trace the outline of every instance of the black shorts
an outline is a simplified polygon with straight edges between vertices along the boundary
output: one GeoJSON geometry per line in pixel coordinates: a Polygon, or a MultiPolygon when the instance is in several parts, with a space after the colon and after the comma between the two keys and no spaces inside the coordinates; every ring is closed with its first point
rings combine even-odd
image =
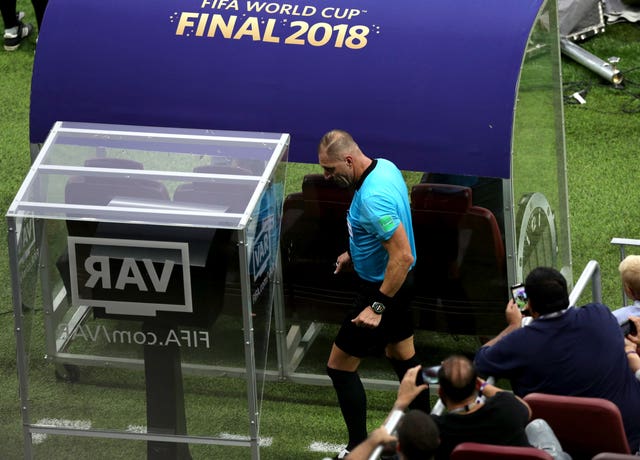
{"type": "Polygon", "coordinates": [[[373,283],[360,280],[360,285],[356,294],[353,308],[345,317],[334,343],[343,351],[353,356],[360,358],[367,356],[380,356],[388,344],[397,343],[414,335],[413,320],[409,307],[413,294],[413,277],[411,271],[402,287],[393,298],[390,305],[385,303],[386,310],[382,315],[381,321],[378,327],[372,329],[357,326],[351,322],[363,309],[369,305],[380,287],[381,283],[373,283]]]}

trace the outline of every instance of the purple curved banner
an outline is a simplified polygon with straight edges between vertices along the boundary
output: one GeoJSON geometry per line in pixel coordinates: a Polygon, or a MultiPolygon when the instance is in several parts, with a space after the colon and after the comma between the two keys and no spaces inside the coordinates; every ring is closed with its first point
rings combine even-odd
{"type": "Polygon", "coordinates": [[[32,85],[30,142],[42,144],[55,120],[208,129],[279,132],[291,133],[290,161],[315,163],[318,139],[329,129],[340,128],[350,131],[368,155],[393,159],[402,169],[500,177],[509,177],[514,104],[524,49],[543,0],[382,1],[378,0],[316,1],[204,0],[112,0],[105,2],[78,0],[50,0],[36,55],[32,85]]]}

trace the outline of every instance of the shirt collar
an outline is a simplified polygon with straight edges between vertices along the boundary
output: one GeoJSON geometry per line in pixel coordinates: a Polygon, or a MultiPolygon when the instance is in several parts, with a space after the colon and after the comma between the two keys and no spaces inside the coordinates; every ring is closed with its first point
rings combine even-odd
{"type": "Polygon", "coordinates": [[[377,159],[373,159],[371,163],[363,173],[356,184],[355,190],[359,190],[364,181],[369,174],[375,167],[377,164],[377,159]]]}
{"type": "Polygon", "coordinates": [[[571,306],[562,310],[561,310],[546,314],[538,316],[539,317],[535,319],[537,320],[544,319],[550,319],[562,316],[563,315],[571,309],[572,308],[571,306]]]}

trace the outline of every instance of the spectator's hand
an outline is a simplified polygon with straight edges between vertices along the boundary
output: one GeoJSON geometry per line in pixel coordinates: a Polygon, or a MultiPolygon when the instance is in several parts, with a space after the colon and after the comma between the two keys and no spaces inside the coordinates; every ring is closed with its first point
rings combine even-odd
{"type": "MultiPolygon", "coordinates": [[[[640,346],[640,317],[634,316],[629,316],[629,321],[631,321],[635,326],[636,330],[636,334],[632,335],[633,334],[628,334],[625,339],[625,345],[627,340],[631,341],[632,343],[636,345],[636,347],[640,346]]],[[[626,345],[625,348],[626,350],[626,345]]]]}
{"type": "Polygon", "coordinates": [[[389,434],[383,425],[372,432],[367,438],[348,454],[345,458],[351,460],[365,460],[369,458],[371,453],[380,445],[386,446],[397,441],[397,438],[389,434]]]}
{"type": "Polygon", "coordinates": [[[357,317],[351,320],[355,325],[359,327],[372,328],[376,328],[380,323],[382,315],[374,312],[370,306],[366,306],[360,313],[357,317]]]}
{"type": "Polygon", "coordinates": [[[336,261],[335,266],[334,274],[338,273],[344,269],[352,267],[351,266],[351,258],[348,252],[345,251],[345,252],[339,255],[336,261]]]}
{"type": "Polygon", "coordinates": [[[630,336],[628,334],[628,336],[624,338],[624,349],[626,353],[629,352],[633,352],[637,351],[638,345],[628,338],[626,338],[630,336]]]}
{"type": "Polygon", "coordinates": [[[505,311],[506,320],[509,326],[516,327],[520,327],[522,323],[522,313],[513,299],[510,299],[505,311]]]}
{"type": "Polygon", "coordinates": [[[384,426],[381,426],[373,431],[370,435],[371,440],[377,445],[384,445],[392,443],[397,441],[397,438],[389,434],[384,426]]]}
{"type": "Polygon", "coordinates": [[[399,386],[397,398],[393,408],[404,411],[415,398],[423,391],[429,388],[428,384],[415,385],[418,372],[420,372],[422,366],[419,365],[407,370],[399,386]]]}

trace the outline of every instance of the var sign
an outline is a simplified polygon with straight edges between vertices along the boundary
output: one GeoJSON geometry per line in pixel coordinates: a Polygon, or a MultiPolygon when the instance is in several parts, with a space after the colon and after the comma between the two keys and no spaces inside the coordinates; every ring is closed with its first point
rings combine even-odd
{"type": "Polygon", "coordinates": [[[142,316],[155,316],[157,311],[192,312],[188,243],[159,241],[81,237],[68,237],[68,247],[71,285],[71,299],[74,306],[85,306],[104,307],[106,313],[142,316]]]}
{"type": "Polygon", "coordinates": [[[254,282],[262,275],[269,266],[272,251],[271,244],[271,240],[270,225],[265,225],[263,220],[263,225],[261,225],[260,230],[255,240],[252,248],[251,267],[254,282]]]}

